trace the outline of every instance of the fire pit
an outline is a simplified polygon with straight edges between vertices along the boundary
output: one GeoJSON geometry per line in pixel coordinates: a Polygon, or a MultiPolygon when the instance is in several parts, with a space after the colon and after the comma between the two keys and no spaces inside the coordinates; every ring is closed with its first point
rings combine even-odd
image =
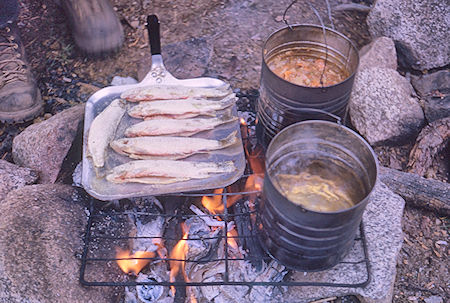
{"type": "MultiPolygon", "coordinates": [[[[353,246],[349,255],[322,276],[309,276],[305,273],[289,269],[266,255],[259,242],[262,221],[259,216],[260,196],[264,171],[263,147],[257,144],[255,125],[255,110],[241,112],[244,106],[237,104],[242,117],[250,117],[248,126],[245,120],[241,121],[241,135],[246,156],[244,175],[234,183],[223,188],[192,193],[179,193],[123,200],[113,208],[108,208],[91,197],[88,223],[80,273],[80,283],[89,286],[125,286],[125,302],[163,302],[204,300],[218,302],[233,300],[257,302],[281,299],[287,289],[299,286],[344,289],[351,293],[370,284],[371,271],[364,227],[362,223],[351,241],[353,246]],[[115,270],[118,276],[108,281],[99,281],[96,274],[103,266],[115,270]],[[352,278],[342,277],[342,273],[347,273],[352,278]]],[[[254,97],[240,94],[241,100],[254,97]]]]}

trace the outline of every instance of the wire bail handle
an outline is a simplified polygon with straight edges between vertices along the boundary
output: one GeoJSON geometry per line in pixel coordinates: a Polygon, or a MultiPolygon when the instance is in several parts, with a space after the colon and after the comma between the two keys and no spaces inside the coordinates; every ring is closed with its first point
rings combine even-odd
{"type": "Polygon", "coordinates": [[[321,109],[311,108],[305,108],[301,107],[303,108],[297,108],[296,110],[300,112],[306,112],[306,113],[310,112],[314,112],[323,114],[327,115],[332,118],[336,120],[336,122],[338,125],[342,125],[342,121],[341,117],[338,116],[327,111],[321,109]]]}
{"type": "MultiPolygon", "coordinates": [[[[317,17],[321,25],[323,34],[323,37],[325,45],[325,59],[324,64],[320,78],[319,82],[323,91],[325,90],[324,87],[323,79],[325,72],[328,60],[328,45],[326,37],[326,29],[323,20],[320,15],[319,13],[313,5],[309,2],[308,1],[308,5],[309,5],[311,9],[317,17]]],[[[293,5],[297,3],[297,0],[293,0],[288,6],[284,12],[283,15],[283,21],[291,31],[293,30],[292,26],[287,22],[286,15],[288,11],[293,5]]],[[[328,17],[330,21],[332,29],[334,30],[335,29],[331,14],[331,8],[328,0],[325,0],[327,7],[328,17]]]]}
{"type": "MultiPolygon", "coordinates": [[[[286,16],[288,11],[292,6],[298,2],[298,0],[293,0],[287,7],[284,12],[283,15],[282,20],[291,31],[293,29],[291,25],[287,22],[286,16]]],[[[334,31],[335,29],[334,23],[332,19],[332,14],[331,7],[328,0],[325,0],[327,8],[327,12],[331,27],[334,31]]],[[[323,20],[317,10],[312,4],[308,2],[308,4],[311,9],[317,17],[322,27],[325,27],[323,21],[323,20]]]]}

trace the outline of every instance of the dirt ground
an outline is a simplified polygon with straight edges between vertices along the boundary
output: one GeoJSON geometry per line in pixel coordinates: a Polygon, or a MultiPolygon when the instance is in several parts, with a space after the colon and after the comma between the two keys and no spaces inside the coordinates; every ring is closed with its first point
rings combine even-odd
{"type": "MultiPolygon", "coordinates": [[[[80,55],[73,43],[63,12],[55,1],[32,0],[20,0],[21,10],[19,25],[29,61],[35,75],[45,103],[45,114],[28,123],[11,126],[0,124],[0,158],[11,161],[11,145],[13,137],[29,125],[48,118],[64,109],[87,100],[91,94],[100,88],[108,86],[114,75],[141,78],[149,70],[150,54],[144,20],[148,14],[158,14],[161,24],[161,36],[164,56],[164,47],[172,45],[170,54],[182,58],[177,60],[167,60],[167,69],[177,77],[210,76],[217,77],[229,82],[234,89],[258,89],[262,45],[269,34],[282,26],[281,18],[290,1],[186,0],[173,1],[117,0],[112,1],[123,24],[126,37],[124,45],[117,54],[94,60],[80,55]],[[182,42],[202,40],[201,51],[205,59],[196,63],[186,62],[183,57],[185,51],[189,52],[188,56],[195,57],[196,49],[177,48],[182,42]]],[[[430,212],[406,206],[403,225],[405,241],[398,262],[393,302],[423,302],[431,296],[441,297],[444,302],[449,302],[449,239],[450,219],[430,212]]],[[[335,13],[334,20],[337,29],[345,34],[360,47],[371,41],[365,23],[365,15],[360,13],[335,13]]],[[[404,168],[413,142],[409,145],[392,148],[381,148],[375,149],[382,165],[400,169],[404,168]]],[[[288,14],[289,22],[298,23],[318,23],[316,17],[306,5],[295,5],[288,14]]],[[[324,1],[314,0],[312,2],[326,20],[324,1]]],[[[343,1],[329,1],[333,7],[343,1]]]]}

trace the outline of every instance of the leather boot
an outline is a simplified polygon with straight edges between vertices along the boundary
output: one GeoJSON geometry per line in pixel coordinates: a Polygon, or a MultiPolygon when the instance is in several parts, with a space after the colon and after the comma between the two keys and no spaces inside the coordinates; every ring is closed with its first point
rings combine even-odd
{"type": "Polygon", "coordinates": [[[43,103],[34,78],[26,61],[24,48],[22,44],[17,26],[14,24],[10,24],[0,29],[0,121],[8,123],[17,123],[30,120],[39,115],[43,109],[43,103]]]}
{"type": "Polygon", "coordinates": [[[68,18],[74,40],[79,49],[83,52],[89,55],[97,56],[116,51],[120,48],[124,40],[124,34],[122,26],[109,0],[61,0],[62,6],[68,18]]]}

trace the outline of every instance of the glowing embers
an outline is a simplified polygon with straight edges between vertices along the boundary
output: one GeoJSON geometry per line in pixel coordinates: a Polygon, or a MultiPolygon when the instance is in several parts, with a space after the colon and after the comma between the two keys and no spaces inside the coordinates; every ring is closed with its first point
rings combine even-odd
{"type": "MultiPolygon", "coordinates": [[[[175,282],[177,276],[180,271],[180,269],[183,274],[184,278],[186,282],[190,282],[188,278],[185,271],[185,262],[187,253],[189,248],[186,240],[188,237],[188,229],[186,224],[182,224],[183,236],[181,240],[177,243],[170,254],[170,282],[175,282]]],[[[175,296],[175,287],[171,286],[172,291],[175,296]]]]}

